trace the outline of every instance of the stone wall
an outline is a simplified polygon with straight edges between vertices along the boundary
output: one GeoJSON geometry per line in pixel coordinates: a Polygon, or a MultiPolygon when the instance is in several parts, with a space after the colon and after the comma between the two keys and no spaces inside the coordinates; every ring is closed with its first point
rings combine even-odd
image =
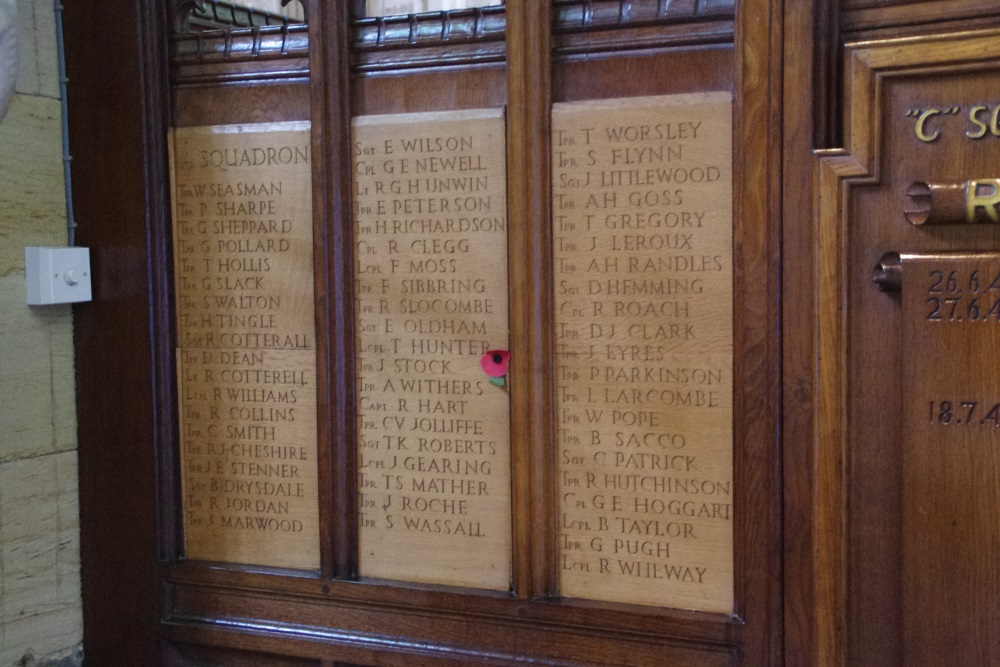
{"type": "Polygon", "coordinates": [[[8,116],[0,125],[0,667],[80,664],[82,633],[80,593],[75,394],[71,307],[67,306],[28,307],[25,303],[24,245],[66,245],[65,193],[62,168],[61,125],[54,6],[53,0],[18,0],[20,56],[16,92],[8,116]]]}

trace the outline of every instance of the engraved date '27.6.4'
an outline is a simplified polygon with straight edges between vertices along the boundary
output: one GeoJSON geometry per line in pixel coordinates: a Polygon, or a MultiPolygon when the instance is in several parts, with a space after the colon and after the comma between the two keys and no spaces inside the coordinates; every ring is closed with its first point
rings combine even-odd
{"type": "Polygon", "coordinates": [[[1000,273],[985,273],[977,269],[967,273],[955,270],[933,270],[929,272],[928,297],[926,301],[929,310],[925,319],[934,322],[965,322],[990,321],[1000,323],[1000,273]]]}

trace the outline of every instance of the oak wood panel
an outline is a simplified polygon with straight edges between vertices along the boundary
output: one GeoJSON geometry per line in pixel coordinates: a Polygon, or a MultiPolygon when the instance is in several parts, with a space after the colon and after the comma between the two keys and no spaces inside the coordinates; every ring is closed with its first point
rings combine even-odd
{"type": "Polygon", "coordinates": [[[636,24],[657,24],[690,22],[698,19],[723,17],[730,19],[735,12],[736,0],[710,0],[703,2],[688,0],[669,2],[630,2],[626,0],[555,0],[552,5],[555,32],[592,30],[610,26],[620,27],[636,24]]]}
{"type": "Polygon", "coordinates": [[[556,409],[559,416],[560,556],[560,592],[565,596],[731,613],[734,606],[734,560],[732,510],[733,438],[733,99],[728,91],[560,104],[552,108],[553,137],[554,261],[556,268],[555,324],[557,333],[556,409]],[[644,151],[637,160],[686,180],[684,188],[655,194],[656,206],[636,199],[636,182],[609,179],[629,151],[644,151]],[[622,285],[691,286],[698,296],[685,295],[685,289],[667,290],[672,299],[660,302],[655,317],[628,311],[644,301],[622,301],[622,285]],[[660,502],[688,503],[712,510],[685,517],[682,525],[654,514],[660,502]],[[688,367],[699,377],[689,405],[680,405],[685,389],[660,368],[688,367]],[[684,235],[657,234],[631,221],[659,221],[659,215],[666,223],[686,227],[684,235]],[[671,476],[695,471],[713,481],[694,493],[671,476]],[[644,541],[645,549],[623,549],[639,524],[658,541],[644,541]],[[652,134],[669,142],[663,147],[640,139],[637,128],[655,128],[652,134]],[[613,493],[612,504],[587,498],[589,488],[613,493]],[[670,253],[695,247],[703,259],[690,262],[670,253]],[[624,478],[635,481],[619,485],[622,466],[644,470],[624,478]],[[659,446],[652,455],[637,450],[654,437],[659,446]],[[641,354],[614,353],[642,340],[641,354]],[[642,371],[660,376],[639,381],[642,371]],[[662,479],[661,489],[643,486],[662,479]],[[641,269],[642,282],[629,278],[641,269]],[[684,208],[662,210],[680,202],[684,208]],[[666,465],[646,465],[646,458],[666,465]]]}
{"type": "Polygon", "coordinates": [[[816,308],[815,303],[815,225],[812,220],[814,155],[817,139],[838,115],[820,102],[831,93],[821,71],[822,51],[830,52],[831,59],[839,59],[839,46],[812,37],[825,31],[828,3],[824,0],[786,5],[783,34],[786,53],[783,59],[782,240],[782,358],[783,524],[785,664],[806,667],[825,664],[818,659],[818,632],[824,628],[816,621],[817,599],[826,573],[812,567],[817,536],[813,532],[813,428],[816,308]]]}
{"type": "Polygon", "coordinates": [[[587,59],[560,58],[553,66],[553,100],[560,101],[713,90],[737,91],[737,179],[736,187],[738,268],[736,320],[738,369],[735,376],[738,390],[736,455],[737,613],[746,625],[741,626],[746,664],[778,664],[782,652],[780,564],[770,550],[780,534],[778,496],[779,465],[776,448],[778,386],[770,381],[778,371],[778,328],[777,304],[778,276],[773,258],[778,256],[779,182],[768,175],[779,171],[780,68],[776,63],[781,44],[771,37],[772,26],[781,25],[779,5],[762,2],[746,7],[736,23],[737,44],[746,44],[744,52],[717,45],[689,50],[590,55],[587,59]]]}
{"type": "MultiPolygon", "coordinates": [[[[766,376],[774,371],[773,341],[760,343],[761,329],[775,326],[773,269],[761,249],[777,250],[771,223],[775,191],[762,186],[750,169],[742,188],[746,220],[744,259],[750,275],[761,278],[760,289],[745,288],[746,344],[753,351],[742,370],[766,398],[743,406],[747,422],[759,419],[740,441],[747,451],[742,483],[758,497],[747,509],[743,553],[748,560],[739,591],[742,619],[661,609],[642,610],[626,605],[520,600],[465,591],[313,579],[192,564],[165,567],[160,573],[170,592],[164,633],[181,641],[361,664],[509,664],[530,654],[541,664],[776,664],[781,638],[773,601],[779,563],[760,556],[776,545],[773,432],[774,390],[766,376]],[[388,628],[388,639],[369,642],[372,628],[388,628]]],[[[523,23],[507,39],[522,45],[520,62],[512,61],[509,88],[503,66],[412,73],[411,86],[389,76],[363,75],[348,83],[346,15],[341,11],[312,12],[311,57],[325,76],[314,79],[307,95],[305,85],[235,86],[228,73],[253,75],[239,66],[208,71],[198,85],[179,88],[174,120],[181,125],[313,117],[316,163],[314,205],[317,215],[317,310],[321,328],[332,333],[320,367],[327,376],[327,415],[354,413],[352,354],[346,341],[353,340],[349,224],[349,98],[355,97],[355,114],[503,105],[510,97],[510,107],[529,110],[520,120],[519,156],[510,161],[527,182],[518,188],[524,203],[520,246],[532,260],[517,265],[534,305],[525,327],[541,337],[523,369],[552,369],[545,333],[550,321],[548,263],[547,141],[548,75],[537,63],[538,52],[548,53],[547,19],[539,18],[545,3],[527,2],[509,5],[523,23]]],[[[553,97],[625,96],[710,89],[745,90],[749,121],[737,131],[749,147],[742,159],[756,167],[763,158],[774,169],[774,61],[778,44],[767,32],[777,16],[771,3],[755,0],[746,9],[739,33],[752,52],[739,61],[730,47],[717,45],[720,32],[707,31],[716,47],[690,51],[630,53],[636,60],[595,57],[591,68],[580,59],[566,58],[564,71],[577,79],[556,84],[553,97]],[[741,82],[733,84],[738,62],[741,82]]],[[[321,478],[326,489],[339,489],[325,511],[324,575],[351,578],[354,572],[353,421],[327,419],[319,440],[326,453],[321,478]]],[[[547,521],[545,507],[552,507],[543,467],[519,477],[536,504],[522,528],[521,562],[526,584],[517,587],[524,598],[551,596],[555,578],[545,560],[550,546],[533,531],[547,521]]],[[[551,434],[548,391],[542,382],[522,407],[533,435],[522,442],[544,443],[551,434]]],[[[164,433],[161,462],[170,468],[171,410],[156,413],[164,433]]],[[[159,338],[158,348],[127,353],[141,367],[168,348],[159,338]]],[[[543,447],[535,447],[520,463],[523,471],[549,458],[543,447]]],[[[154,396],[169,397],[169,364],[158,365],[163,387],[154,396]]],[[[129,268],[141,286],[148,267],[141,261],[129,268]]],[[[166,244],[159,240],[157,261],[165,267],[166,244]]],[[[165,504],[168,515],[173,497],[168,492],[165,504]]],[[[526,371],[522,381],[539,380],[526,371]]],[[[174,532],[166,521],[167,542],[174,532]]],[[[153,144],[163,138],[149,131],[153,144]]],[[[165,277],[157,287],[166,295],[165,277]]],[[[124,664],[154,664],[143,659],[124,664]]]]}
{"type": "Polygon", "coordinates": [[[322,667],[319,660],[303,659],[244,650],[212,647],[177,643],[165,643],[162,657],[159,663],[160,667],[201,667],[208,665],[215,667],[322,667]]]}
{"type": "Polygon", "coordinates": [[[687,49],[697,50],[709,46],[731,45],[734,33],[734,21],[729,17],[710,21],[650,26],[641,26],[630,28],[581,33],[575,32],[557,33],[554,37],[556,59],[591,59],[594,53],[652,53],[671,50],[681,51],[687,49]]]}
{"type": "Polygon", "coordinates": [[[308,27],[304,25],[282,25],[250,29],[216,30],[172,35],[170,40],[171,84],[175,89],[226,84],[238,84],[257,85],[269,83],[307,83],[309,76],[309,50],[308,27]]]}
{"type": "Polygon", "coordinates": [[[319,570],[319,549],[315,323],[314,319],[312,194],[308,123],[295,122],[171,129],[169,133],[174,242],[177,379],[186,558],[319,570]],[[263,241],[243,223],[222,230],[219,221],[196,220],[228,206],[234,212],[268,213],[282,219],[279,236],[263,241]],[[201,161],[204,152],[235,154],[260,151],[261,161],[271,163],[266,175],[238,160],[201,161]],[[267,202],[234,202],[249,182],[267,202]],[[228,370],[236,363],[273,369],[266,372],[228,370]],[[255,483],[262,478],[274,484],[267,493],[255,483]],[[267,526],[268,536],[246,529],[252,525],[267,526]],[[269,257],[252,255],[267,247],[269,257]],[[257,314],[247,316],[250,303],[257,314]],[[232,189],[220,197],[224,185],[232,189]]]}
{"type": "Polygon", "coordinates": [[[309,82],[309,63],[306,57],[267,59],[262,57],[258,60],[247,62],[213,61],[205,59],[194,59],[190,62],[174,60],[173,82],[175,90],[220,85],[268,85],[296,83],[304,84],[309,82]]]}
{"type": "Polygon", "coordinates": [[[508,107],[508,205],[510,224],[508,272],[513,299],[521,295],[521,311],[511,316],[511,341],[524,351],[512,357],[511,375],[512,457],[512,479],[514,535],[514,591],[524,598],[549,597],[558,594],[555,554],[556,535],[555,430],[552,409],[553,391],[553,360],[550,172],[551,157],[549,153],[551,92],[551,4],[516,0],[508,9],[509,74],[507,83],[508,107]]]}
{"type": "MultiPolygon", "coordinates": [[[[559,627],[585,627],[595,634],[607,628],[632,632],[644,627],[658,636],[668,626],[668,636],[687,638],[672,640],[684,646],[700,637],[715,636],[717,640],[730,636],[734,627],[732,620],[712,615],[697,615],[669,610],[649,610],[639,613],[627,606],[599,605],[583,602],[560,605],[528,606],[502,598],[495,599],[469,595],[450,590],[432,591],[371,583],[361,588],[332,581],[322,587],[334,600],[357,599],[345,613],[349,619],[362,612],[376,627],[389,623],[403,623],[407,629],[414,619],[433,610],[438,618],[447,615],[448,608],[480,611],[490,609],[496,620],[543,614],[559,627]],[[410,609],[393,621],[387,610],[393,608],[410,609]],[[361,598],[369,602],[371,610],[360,604],[361,598]]],[[[367,74],[356,77],[353,82],[355,113],[375,113],[483,106],[504,101],[494,93],[496,83],[503,83],[503,69],[494,67],[468,71],[435,71],[428,73],[411,73],[405,79],[367,74]]],[[[245,618],[246,614],[268,616],[273,613],[239,595],[229,598],[214,588],[215,594],[204,593],[217,607],[217,611],[206,613],[182,604],[171,617],[180,621],[187,617],[206,618],[222,614],[245,618]]],[[[291,591],[299,587],[317,587],[317,582],[266,579],[277,583],[271,596],[301,605],[306,600],[291,591]]],[[[531,234],[545,233],[547,225],[539,225],[537,219],[548,215],[547,198],[535,194],[536,202],[531,208],[538,211],[521,228],[533,230],[531,234]]],[[[732,57],[731,48],[708,51],[712,64],[710,70],[726,70],[731,79],[732,57]]],[[[173,576],[203,572],[209,581],[221,576],[221,572],[187,566],[172,571],[173,576]]],[[[538,48],[524,49],[526,76],[538,77],[537,64],[532,59],[538,48]]],[[[538,282],[537,268],[530,268],[525,280],[533,281],[530,289],[547,296],[546,281],[538,282]]],[[[547,105],[533,102],[534,115],[529,119],[531,132],[538,132],[537,116],[547,117],[547,105]]],[[[535,265],[544,267],[548,260],[547,245],[535,243],[527,252],[539,254],[535,265]]],[[[537,160],[537,151],[530,150],[532,146],[546,146],[547,142],[515,142],[530,160],[537,160]]],[[[601,664],[614,664],[615,648],[602,649],[594,644],[594,655],[604,655],[601,664]]],[[[535,192],[548,181],[548,171],[544,169],[529,185],[535,192]]],[[[313,620],[317,627],[349,627],[349,621],[313,620]]],[[[539,591],[551,591],[555,577],[551,574],[534,587],[539,591]]],[[[522,94],[538,95],[547,88],[530,81],[522,94]]],[[[410,651],[418,650],[415,642],[405,639],[409,635],[403,631],[401,646],[410,651]]],[[[547,400],[532,400],[530,410],[547,411],[547,400]]],[[[531,20],[536,41],[547,21],[531,20]]],[[[535,536],[538,553],[548,554],[547,544],[535,536]]],[[[732,648],[727,639],[716,650],[725,656],[732,648]]],[[[185,589],[184,599],[201,595],[201,589],[185,589]]],[[[298,644],[291,639],[284,643],[286,651],[298,651],[298,644]]],[[[645,654],[641,647],[648,639],[634,645],[638,657],[645,654]]],[[[536,12],[540,3],[531,3],[528,12],[536,12]]],[[[238,575],[257,581],[262,575],[238,575]]],[[[670,77],[665,73],[657,82],[664,84],[670,77]]],[[[332,601],[322,608],[329,615],[332,601]]],[[[535,423],[545,426],[544,414],[535,423]]],[[[278,613],[279,621],[290,617],[284,613],[278,613]]],[[[541,485],[543,494],[553,487],[541,485]]],[[[607,78],[611,82],[614,76],[609,68],[607,78]]],[[[512,91],[510,108],[516,107],[512,91]]],[[[687,665],[691,657],[679,657],[687,665]]],[[[435,641],[448,641],[448,637],[438,637],[435,641]]],[[[521,377],[528,379],[532,375],[524,372],[521,377]]],[[[545,458],[545,454],[532,453],[537,457],[545,458]]],[[[678,62],[692,64],[694,59],[678,62]]],[[[538,170],[537,162],[530,169],[538,170]]],[[[689,79],[694,86],[695,77],[689,79]]]]}
{"type": "Polygon", "coordinates": [[[848,1],[844,3],[841,22],[844,32],[849,33],[852,40],[879,38],[888,38],[951,31],[982,29],[995,26],[1000,18],[1000,7],[992,0],[925,0],[918,2],[852,3],[848,1]]]}
{"type": "Polygon", "coordinates": [[[944,3],[940,0],[840,0],[841,8],[847,10],[858,9],[893,8],[906,7],[911,13],[924,12],[929,13],[935,11],[940,15],[952,11],[963,6],[971,6],[986,7],[989,0],[948,0],[944,3]]]}
{"type": "MultiPolygon", "coordinates": [[[[369,613],[385,613],[391,618],[402,618],[410,615],[424,619],[436,614],[445,617],[458,617],[469,614],[503,623],[522,623],[579,628],[594,627],[606,632],[622,632],[635,637],[663,635],[665,626],[675,636],[699,643],[722,645],[730,644],[737,622],[729,616],[670,609],[649,608],[582,601],[540,604],[504,593],[415,584],[401,587],[397,582],[368,580],[363,583],[338,580],[320,580],[291,571],[286,577],[277,573],[262,573],[249,568],[211,567],[201,563],[167,567],[163,578],[169,590],[185,595],[199,591],[226,591],[226,602],[219,607],[223,618],[250,618],[238,604],[244,598],[260,601],[274,596],[299,609],[295,618],[304,625],[321,626],[325,619],[355,607],[369,613]]],[[[206,617],[202,601],[195,605],[185,601],[195,598],[170,595],[164,615],[168,620],[206,617]]],[[[271,612],[263,612],[262,621],[277,620],[271,612]]]]}
{"type": "MultiPolygon", "coordinates": [[[[507,13],[503,6],[382,17],[360,18],[353,23],[353,67],[355,71],[369,73],[397,73],[439,67],[463,67],[502,63],[505,55],[504,39],[507,13]]],[[[356,16],[364,13],[361,8],[352,13],[356,16]]]]}
{"type": "MultiPolygon", "coordinates": [[[[301,65],[302,59],[281,58],[279,54],[271,54],[252,64],[230,59],[223,64],[198,65],[174,63],[174,88],[172,97],[171,126],[175,127],[310,120],[311,98],[308,77],[292,83],[275,82],[274,73],[284,67],[301,65]],[[191,82],[191,70],[200,66],[207,71],[199,85],[177,85],[178,73],[191,82]],[[242,82],[234,85],[231,78],[237,73],[242,82]]],[[[324,327],[316,327],[317,360],[318,464],[322,475],[328,469],[330,456],[326,444],[330,441],[326,434],[329,421],[329,384],[326,346],[330,343],[324,327]]],[[[319,485],[321,500],[319,507],[322,564],[326,565],[330,560],[332,526],[337,525],[327,519],[331,505],[329,501],[330,486],[319,485]]],[[[317,314],[325,312],[326,291],[322,289],[323,281],[317,281],[314,299],[317,314]]],[[[314,236],[319,239],[325,230],[325,212],[314,209],[314,236]]],[[[158,450],[165,470],[171,471],[171,449],[165,448],[158,450]]],[[[210,61],[213,52],[205,47],[200,55],[188,59],[195,62],[210,61]]],[[[178,525],[170,536],[163,530],[167,539],[180,541],[180,529],[178,525]]],[[[173,558],[183,557],[179,547],[169,555],[173,558]]],[[[315,271],[320,272],[324,268],[314,256],[315,271]]],[[[321,155],[313,145],[314,170],[318,168],[315,156],[321,155]]],[[[171,419],[176,423],[177,417],[175,412],[171,419]]]]}
{"type": "Polygon", "coordinates": [[[900,430],[902,555],[901,559],[903,663],[911,667],[933,667],[947,663],[989,665],[1000,664],[1000,629],[994,621],[1000,611],[1000,579],[997,575],[1000,537],[1000,451],[1000,406],[995,355],[1000,343],[1000,291],[994,282],[1000,275],[1000,255],[994,246],[991,253],[902,254],[900,265],[900,325],[898,344],[903,350],[900,430]]]}
{"type": "MultiPolygon", "coordinates": [[[[643,651],[634,655],[624,647],[616,647],[615,657],[609,659],[598,657],[576,659],[524,654],[517,651],[518,643],[513,640],[509,645],[497,650],[474,648],[460,645],[422,646],[405,647],[386,640],[383,651],[375,651],[364,643],[355,641],[327,642],[316,636],[308,637],[290,650],[277,635],[277,627],[268,634],[252,637],[225,626],[215,627],[205,626],[190,630],[181,625],[170,625],[165,628],[165,634],[170,637],[181,634],[200,645],[237,648],[252,640],[262,651],[285,652],[306,659],[322,655],[322,665],[333,664],[348,667],[516,667],[520,665],[537,665],[547,667],[659,667],[665,665],[682,665],[686,667],[730,667],[736,664],[736,656],[715,656],[699,652],[658,648],[654,651],[643,651]]],[[[594,646],[584,641],[578,646],[581,652],[594,646]]]]}
{"type": "Polygon", "coordinates": [[[169,342],[171,327],[167,252],[169,232],[165,138],[168,114],[166,51],[167,18],[164,3],[152,1],[110,3],[100,13],[78,2],[63,9],[67,54],[70,146],[74,159],[74,204],[78,221],[77,243],[91,249],[94,301],[74,307],[80,490],[82,584],[85,649],[89,663],[112,665],[149,665],[156,664],[158,599],[155,564],[160,555],[173,553],[176,545],[170,536],[179,519],[170,455],[164,470],[153,453],[161,448],[171,452],[174,439],[169,342]],[[156,531],[164,525],[168,534],[161,542],[156,531]],[[164,491],[164,504],[154,501],[158,490],[164,491]]]}
{"type": "Polygon", "coordinates": [[[509,392],[488,382],[480,359],[490,350],[509,350],[505,115],[503,108],[355,117],[353,122],[356,276],[359,470],[359,575],[510,591],[512,550],[509,392]],[[441,202],[477,212],[459,232],[452,212],[441,213],[441,202]],[[454,183],[473,196],[450,199],[436,197],[454,183]],[[449,279],[435,280],[413,275],[442,267],[450,269],[449,279]],[[457,304],[466,303],[472,312],[461,312],[457,304]],[[429,296],[426,289],[441,286],[441,291],[429,296]],[[456,166],[445,166],[450,156],[456,166]],[[424,389],[415,395],[414,384],[424,389]]]}
{"type": "Polygon", "coordinates": [[[901,664],[902,646],[900,611],[905,591],[899,578],[902,531],[900,436],[901,395],[895,390],[907,352],[892,343],[899,325],[898,309],[886,295],[873,292],[869,266],[888,250],[915,251],[988,248],[995,240],[970,227],[918,231],[902,217],[901,194],[911,181],[990,170],[990,152],[962,147],[961,127],[956,140],[922,145],[904,112],[933,100],[953,100],[952,104],[971,104],[989,76],[982,68],[997,58],[996,32],[928,37],[902,44],[891,41],[858,45],[848,51],[847,150],[824,155],[818,170],[817,302],[819,319],[816,420],[816,571],[825,572],[817,596],[817,664],[901,664]]]}
{"type": "Polygon", "coordinates": [[[354,247],[351,220],[351,96],[348,7],[339,3],[334,9],[322,12],[319,0],[312,0],[308,8],[310,17],[310,59],[313,67],[325,75],[312,77],[310,90],[314,164],[313,179],[313,207],[315,218],[316,317],[317,321],[318,361],[320,424],[319,436],[321,497],[329,500],[321,505],[322,576],[351,578],[357,575],[357,461],[356,420],[342,417],[356,414],[356,387],[354,361],[354,247]]]}
{"type": "Polygon", "coordinates": [[[265,86],[217,86],[198,88],[183,88],[175,91],[173,98],[172,126],[176,127],[275,122],[290,120],[309,120],[310,101],[308,84],[282,84],[265,86]]]}
{"type": "MultiPolygon", "coordinates": [[[[900,577],[900,558],[920,558],[920,553],[904,553],[904,546],[915,543],[903,529],[920,530],[918,517],[909,517],[903,504],[904,432],[900,419],[887,419],[885,415],[906,415],[902,392],[886,392],[884,388],[900,382],[908,356],[919,352],[904,348],[892,334],[904,324],[897,304],[882,294],[873,294],[865,266],[873,256],[883,251],[920,252],[995,248],[995,235],[967,226],[923,230],[910,226],[900,215],[900,195],[913,180],[931,180],[996,172],[996,164],[984,146],[962,151],[960,142],[968,141],[957,131],[950,139],[923,147],[914,136],[912,122],[901,121],[907,109],[925,104],[931,99],[946,99],[954,103],[975,104],[991,75],[952,72],[942,81],[891,79],[884,83],[879,117],[882,137],[878,187],[854,189],[850,206],[848,267],[855,267],[845,277],[850,290],[848,305],[852,312],[848,345],[850,350],[848,451],[850,456],[849,585],[854,591],[848,609],[852,641],[850,660],[882,660],[881,664],[904,664],[904,636],[897,618],[910,594],[907,582],[900,577]],[[881,581],[881,586],[864,586],[864,581],[881,581]]],[[[947,653],[960,664],[979,663],[978,656],[955,648],[947,653]]],[[[964,611],[970,614],[976,607],[970,604],[964,611]]],[[[933,609],[920,612],[933,615],[933,609]]]]}
{"type": "Polygon", "coordinates": [[[739,388],[734,395],[734,484],[742,511],[735,514],[736,612],[743,622],[740,637],[746,665],[783,663],[781,528],[780,388],[780,283],[782,207],[781,156],[782,86],[781,82],[783,43],[774,36],[780,34],[785,3],[778,0],[744,0],[737,15],[734,73],[735,78],[734,181],[734,385],[739,388]]]}
{"type": "Polygon", "coordinates": [[[520,611],[506,619],[482,613],[485,596],[470,594],[469,607],[461,613],[448,613],[435,605],[422,614],[388,606],[351,603],[321,595],[311,598],[294,598],[279,594],[263,597],[234,590],[200,586],[176,588],[170,595],[184,612],[173,615],[164,626],[169,636],[177,641],[253,647],[258,650],[303,657],[320,657],[368,664],[409,664],[405,660],[427,656],[464,656],[467,664],[492,664],[485,659],[499,660],[498,664],[513,664],[518,660],[532,664],[583,665],[597,664],[641,666],[671,664],[699,666],[732,664],[738,648],[728,642],[722,643],[667,638],[656,627],[645,632],[610,629],[606,625],[576,626],[562,620],[547,622],[535,617],[538,604],[514,602],[520,611]]]}
{"type": "Polygon", "coordinates": [[[646,54],[642,53],[633,56],[605,54],[601,57],[584,60],[567,59],[554,62],[552,77],[552,96],[555,103],[614,97],[632,97],[694,92],[728,91],[734,89],[734,53],[731,45],[707,47],[686,51],[646,54]]]}
{"type": "Polygon", "coordinates": [[[504,66],[491,66],[481,68],[452,71],[423,71],[411,73],[405,77],[369,75],[355,77],[352,81],[352,114],[358,115],[421,112],[454,109],[498,108],[506,103],[506,75],[504,66]]]}

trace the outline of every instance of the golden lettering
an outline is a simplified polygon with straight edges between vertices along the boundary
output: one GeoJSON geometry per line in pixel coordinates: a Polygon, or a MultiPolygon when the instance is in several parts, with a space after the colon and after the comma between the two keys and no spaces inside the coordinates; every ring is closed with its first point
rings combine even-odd
{"type": "Polygon", "coordinates": [[[1000,212],[996,209],[1000,202],[1000,179],[983,179],[981,180],[971,180],[967,182],[966,191],[966,221],[970,223],[975,222],[978,210],[982,209],[993,223],[1000,222],[1000,212]]]}
{"type": "MultiPolygon", "coordinates": [[[[975,133],[971,130],[966,131],[965,136],[970,139],[980,139],[984,137],[989,130],[988,126],[977,117],[980,112],[988,110],[988,107],[984,105],[975,105],[970,109],[969,120],[979,128],[975,133]]],[[[996,117],[994,113],[994,124],[996,117]]]]}
{"type": "Polygon", "coordinates": [[[932,108],[924,111],[918,117],[915,127],[915,132],[918,139],[923,142],[928,143],[932,142],[939,138],[940,134],[940,130],[934,130],[932,134],[927,134],[925,127],[929,119],[942,113],[941,110],[932,108]]]}

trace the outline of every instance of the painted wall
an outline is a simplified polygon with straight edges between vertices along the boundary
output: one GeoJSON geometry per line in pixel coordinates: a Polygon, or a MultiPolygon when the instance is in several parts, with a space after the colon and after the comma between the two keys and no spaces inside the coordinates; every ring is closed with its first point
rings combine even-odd
{"type": "Polygon", "coordinates": [[[373,16],[393,15],[413,13],[482,7],[501,4],[501,0],[366,0],[366,15],[373,16]]]}
{"type": "Polygon", "coordinates": [[[53,0],[18,0],[19,64],[15,94],[8,115],[0,125],[0,667],[79,664],[79,647],[82,637],[80,590],[75,397],[71,307],[67,306],[29,307],[25,305],[24,245],[66,245],[65,195],[62,168],[61,125],[54,8],[53,0]]]}
{"type": "Polygon", "coordinates": [[[281,0],[231,0],[232,4],[245,6],[280,15],[287,16],[294,20],[302,20],[304,16],[304,11],[302,1],[294,1],[282,8],[281,0]]]}

